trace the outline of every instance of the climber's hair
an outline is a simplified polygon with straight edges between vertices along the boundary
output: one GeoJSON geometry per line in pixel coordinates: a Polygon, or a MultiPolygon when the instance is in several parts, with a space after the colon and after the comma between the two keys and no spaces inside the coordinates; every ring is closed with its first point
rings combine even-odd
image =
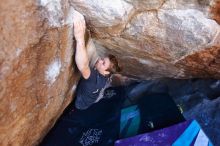
{"type": "Polygon", "coordinates": [[[107,55],[107,56],[109,59],[111,63],[110,67],[106,70],[110,72],[110,74],[113,74],[118,73],[122,71],[122,69],[118,62],[117,58],[113,55],[111,54],[107,55]]]}

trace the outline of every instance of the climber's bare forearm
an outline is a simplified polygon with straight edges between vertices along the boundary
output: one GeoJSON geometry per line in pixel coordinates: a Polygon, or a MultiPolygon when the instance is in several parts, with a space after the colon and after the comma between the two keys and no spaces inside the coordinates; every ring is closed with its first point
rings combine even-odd
{"type": "Polygon", "coordinates": [[[86,25],[85,27],[85,21],[83,15],[77,12],[74,12],[74,34],[76,41],[76,51],[75,58],[76,64],[83,77],[87,79],[90,75],[89,60],[86,48],[85,47],[85,39],[84,37],[86,25]]]}
{"type": "Polygon", "coordinates": [[[86,67],[88,64],[88,57],[87,52],[86,50],[84,41],[76,41],[76,51],[75,58],[76,64],[79,70],[82,71],[82,69],[86,67]]]}

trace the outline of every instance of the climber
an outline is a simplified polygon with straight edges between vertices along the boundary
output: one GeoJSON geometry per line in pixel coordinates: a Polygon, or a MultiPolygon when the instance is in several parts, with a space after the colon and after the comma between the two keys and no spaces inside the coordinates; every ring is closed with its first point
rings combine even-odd
{"type": "Polygon", "coordinates": [[[104,90],[109,86],[110,80],[111,75],[115,73],[120,71],[120,68],[117,61],[116,57],[110,54],[105,57],[101,58],[98,59],[95,64],[94,67],[90,67],[89,64],[89,59],[87,49],[85,46],[85,38],[84,36],[86,27],[85,25],[85,21],[83,15],[82,15],[76,11],[74,13],[74,34],[76,41],[76,47],[75,60],[77,67],[79,70],[82,76],[78,84],[78,86],[76,92],[76,97],[75,106],[76,108],[81,110],[86,109],[94,103],[98,102],[103,96],[104,90]]]}

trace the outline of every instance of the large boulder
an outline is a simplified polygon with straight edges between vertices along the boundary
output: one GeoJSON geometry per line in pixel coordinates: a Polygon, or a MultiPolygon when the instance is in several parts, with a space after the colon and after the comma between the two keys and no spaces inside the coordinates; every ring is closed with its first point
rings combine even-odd
{"type": "Polygon", "coordinates": [[[145,79],[162,77],[179,78],[206,77],[220,78],[220,32],[219,19],[220,15],[219,10],[219,0],[194,0],[190,1],[184,0],[156,0],[152,1],[130,0],[116,0],[113,2],[109,1],[91,0],[84,1],[82,0],[71,0],[71,5],[85,16],[89,27],[93,34],[96,44],[99,48],[104,49],[108,52],[112,53],[119,57],[124,70],[124,74],[145,79]]]}
{"type": "Polygon", "coordinates": [[[207,77],[216,78],[220,78],[220,15],[219,8],[220,4],[219,0],[156,0],[152,1],[130,0],[116,0],[112,1],[104,0],[31,0],[27,1],[17,0],[1,0],[0,7],[0,50],[0,78],[1,82],[0,87],[0,145],[37,145],[53,125],[68,104],[72,101],[72,97],[79,77],[75,69],[73,58],[74,51],[73,30],[73,13],[74,9],[78,11],[84,15],[86,19],[88,28],[91,32],[95,44],[98,52],[111,53],[117,56],[123,68],[123,74],[142,79],[166,77],[177,78],[207,77]]]}
{"type": "Polygon", "coordinates": [[[72,94],[74,93],[78,76],[73,74],[75,70],[72,65],[73,49],[73,43],[72,13],[67,0],[62,2],[56,1],[44,1],[2,0],[0,6],[0,33],[0,43],[0,78],[1,82],[0,87],[0,145],[3,146],[14,145],[18,146],[37,145],[39,142],[53,125],[62,112],[72,99],[72,94]]]}

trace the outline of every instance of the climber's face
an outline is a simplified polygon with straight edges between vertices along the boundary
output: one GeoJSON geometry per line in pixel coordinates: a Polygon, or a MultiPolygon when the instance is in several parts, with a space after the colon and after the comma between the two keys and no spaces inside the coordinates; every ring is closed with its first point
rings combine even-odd
{"type": "Polygon", "coordinates": [[[111,64],[111,63],[108,57],[103,57],[105,58],[99,58],[96,63],[95,66],[95,67],[98,71],[99,73],[105,76],[110,74],[110,72],[106,70],[110,68],[111,64]]]}

